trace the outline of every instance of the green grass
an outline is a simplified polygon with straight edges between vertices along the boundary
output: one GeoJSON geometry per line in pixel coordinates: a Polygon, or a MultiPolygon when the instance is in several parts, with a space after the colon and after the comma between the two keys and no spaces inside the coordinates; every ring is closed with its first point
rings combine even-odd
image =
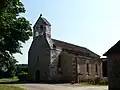
{"type": "MultiPolygon", "coordinates": [[[[25,90],[22,88],[18,87],[5,84],[0,84],[0,90],[25,90]]],[[[0,79],[0,83],[6,83],[17,82],[19,79],[16,77],[12,78],[4,78],[0,79]]]]}
{"type": "Polygon", "coordinates": [[[19,87],[6,85],[0,84],[0,90],[26,90],[24,89],[19,87]]]}
{"type": "MultiPolygon", "coordinates": [[[[16,77],[12,78],[4,78],[0,79],[0,82],[4,82],[2,83],[7,82],[17,82],[19,79],[16,77]]],[[[0,88],[0,90],[1,90],[1,89],[0,88]]]]}

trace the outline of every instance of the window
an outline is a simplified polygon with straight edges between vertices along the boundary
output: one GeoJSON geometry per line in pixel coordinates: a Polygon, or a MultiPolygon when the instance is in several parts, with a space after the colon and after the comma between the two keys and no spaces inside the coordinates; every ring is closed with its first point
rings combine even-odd
{"type": "Polygon", "coordinates": [[[89,64],[87,62],[86,66],[86,70],[89,75],[89,64]]]}
{"type": "Polygon", "coordinates": [[[77,72],[80,73],[80,64],[77,64],[77,72]]]}
{"type": "Polygon", "coordinates": [[[98,74],[98,65],[96,63],[95,68],[96,74],[98,74]]]}
{"type": "Polygon", "coordinates": [[[43,29],[43,25],[40,25],[40,29],[43,29]]]}
{"type": "Polygon", "coordinates": [[[59,55],[58,60],[58,72],[61,76],[62,73],[61,66],[61,55],[59,55]]]}
{"type": "MultiPolygon", "coordinates": [[[[56,47],[56,45],[54,43],[53,46],[54,50],[56,47]]],[[[59,57],[60,57],[60,56],[59,55],[59,57]]]]}
{"type": "Polygon", "coordinates": [[[39,36],[39,32],[36,31],[35,34],[36,37],[39,36]]]}
{"type": "Polygon", "coordinates": [[[37,58],[37,62],[39,62],[39,55],[37,58]]]}
{"type": "Polygon", "coordinates": [[[61,56],[59,54],[58,61],[58,68],[62,67],[61,66],[61,56]]]}

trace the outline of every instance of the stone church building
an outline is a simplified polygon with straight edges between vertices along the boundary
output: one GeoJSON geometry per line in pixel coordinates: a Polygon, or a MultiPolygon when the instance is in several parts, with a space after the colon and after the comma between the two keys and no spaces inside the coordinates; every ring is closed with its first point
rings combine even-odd
{"type": "Polygon", "coordinates": [[[41,16],[40,16],[35,24],[33,28],[33,40],[28,53],[28,68],[29,80],[38,82],[47,81],[67,82],[76,81],[74,82],[84,81],[90,78],[94,79],[96,76],[101,77],[102,77],[102,60],[101,60],[99,55],[96,54],[88,49],[84,47],[79,46],[65,42],[60,40],[52,39],[51,36],[51,25],[46,19],[41,16]]]}

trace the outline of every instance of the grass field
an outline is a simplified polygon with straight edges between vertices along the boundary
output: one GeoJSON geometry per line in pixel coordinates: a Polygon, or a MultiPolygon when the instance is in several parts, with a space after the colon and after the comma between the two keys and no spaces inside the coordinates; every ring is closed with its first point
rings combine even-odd
{"type": "Polygon", "coordinates": [[[1,83],[9,82],[7,83],[13,82],[17,82],[18,80],[18,78],[16,77],[12,78],[4,78],[0,79],[0,83],[3,82],[1,83]]]}
{"type": "Polygon", "coordinates": [[[0,90],[24,90],[24,89],[19,87],[11,86],[4,84],[0,84],[0,90]]]}
{"type": "MultiPolygon", "coordinates": [[[[22,88],[13,86],[6,84],[0,84],[0,90],[25,90],[22,88]]],[[[0,83],[6,83],[17,82],[18,80],[18,78],[16,77],[12,78],[4,78],[0,79],[0,83]]]]}

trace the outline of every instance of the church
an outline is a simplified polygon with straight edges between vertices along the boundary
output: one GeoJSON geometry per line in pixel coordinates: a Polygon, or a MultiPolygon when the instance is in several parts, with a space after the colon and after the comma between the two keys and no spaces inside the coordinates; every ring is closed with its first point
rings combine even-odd
{"type": "Polygon", "coordinates": [[[51,81],[56,82],[69,82],[73,81],[76,82],[85,81],[88,79],[94,79],[96,76],[102,78],[102,61],[99,55],[98,55],[85,47],[80,46],[76,45],[60,40],[58,40],[51,38],[51,25],[49,21],[45,18],[40,15],[33,28],[33,39],[32,43],[28,52],[28,71],[29,79],[30,81],[41,82],[47,82],[51,81]]]}

